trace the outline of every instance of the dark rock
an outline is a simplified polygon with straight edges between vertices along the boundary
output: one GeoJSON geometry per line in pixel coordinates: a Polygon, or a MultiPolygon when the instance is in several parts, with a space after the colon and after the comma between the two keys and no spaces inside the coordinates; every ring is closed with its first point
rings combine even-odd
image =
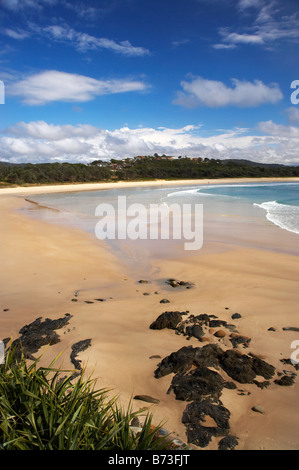
{"type": "Polygon", "coordinates": [[[238,444],[238,439],[234,436],[229,435],[227,436],[226,436],[218,442],[218,450],[234,450],[235,448],[238,444]]]}
{"type": "Polygon", "coordinates": [[[147,280],[142,280],[144,279],[140,280],[139,279],[138,283],[143,284],[147,284],[150,282],[147,280]]]}
{"type": "Polygon", "coordinates": [[[191,284],[189,282],[183,281],[179,281],[179,285],[182,286],[188,286],[191,284]]]}
{"type": "Polygon", "coordinates": [[[218,373],[205,367],[199,367],[184,375],[180,374],[176,374],[172,379],[171,388],[175,395],[177,400],[189,401],[198,400],[208,397],[212,398],[214,400],[218,400],[221,394],[225,381],[218,373]]]}
{"type": "Polygon", "coordinates": [[[240,319],[241,317],[242,316],[238,313],[234,313],[231,317],[233,319],[240,319]]]}
{"type": "Polygon", "coordinates": [[[184,373],[188,371],[192,366],[196,350],[197,349],[190,346],[185,346],[177,351],[170,354],[170,355],[163,359],[154,373],[155,377],[158,378],[162,377],[171,373],[184,373]]]}
{"type": "Polygon", "coordinates": [[[88,304],[93,304],[95,302],[91,301],[83,301],[88,304]]]}
{"type": "Polygon", "coordinates": [[[100,298],[94,299],[94,300],[99,302],[103,302],[107,299],[100,298]]]}
{"type": "Polygon", "coordinates": [[[297,370],[299,370],[299,365],[298,361],[297,363],[291,361],[291,359],[287,358],[289,359],[281,359],[280,361],[284,364],[291,365],[297,370]]]}
{"type": "Polygon", "coordinates": [[[230,381],[226,381],[225,383],[224,381],[224,388],[232,390],[237,389],[237,387],[235,383],[230,381]]]}
{"type": "Polygon", "coordinates": [[[277,379],[274,381],[277,385],[284,386],[292,386],[294,383],[294,377],[289,376],[285,375],[280,378],[281,379],[277,379]]]}
{"type": "Polygon", "coordinates": [[[234,348],[236,348],[239,346],[237,345],[243,344],[246,348],[252,339],[235,333],[232,333],[230,336],[230,340],[234,348]]]}
{"type": "Polygon", "coordinates": [[[222,349],[216,344],[209,344],[203,347],[193,348],[192,346],[184,347],[164,358],[159,365],[155,372],[155,377],[158,378],[173,373],[186,373],[193,365],[197,367],[219,367],[219,358],[222,357],[223,353],[222,349]]]}
{"type": "Polygon", "coordinates": [[[182,281],[174,279],[171,278],[166,281],[167,284],[174,288],[181,287],[191,288],[194,285],[191,283],[186,281],[182,281]]]}
{"type": "Polygon", "coordinates": [[[219,368],[219,358],[221,358],[223,354],[223,350],[216,344],[209,344],[205,346],[200,348],[195,348],[195,352],[193,361],[193,365],[197,367],[210,367],[219,368]]]}
{"type": "Polygon", "coordinates": [[[270,379],[275,373],[275,368],[271,365],[262,360],[255,356],[249,356],[242,354],[235,350],[226,350],[220,360],[220,365],[230,377],[237,381],[241,383],[253,383],[254,379],[256,375],[262,376],[266,379],[270,379]]]}
{"type": "Polygon", "coordinates": [[[150,326],[150,329],[158,329],[158,330],[166,328],[173,329],[175,329],[178,324],[182,321],[182,316],[180,312],[176,311],[168,311],[170,312],[165,312],[160,315],[150,326]]]}
{"type": "Polygon", "coordinates": [[[221,366],[230,377],[237,381],[241,383],[252,383],[256,375],[252,367],[252,358],[248,357],[247,355],[243,355],[238,352],[234,350],[226,350],[223,355],[220,362],[221,366]]]}
{"type": "Polygon", "coordinates": [[[171,302],[167,299],[164,299],[160,300],[160,303],[165,304],[165,303],[169,303],[171,302]]]}
{"type": "Polygon", "coordinates": [[[256,380],[252,381],[260,388],[262,389],[266,388],[270,385],[270,381],[266,381],[260,382],[256,380]]]}
{"type": "Polygon", "coordinates": [[[135,400],[139,400],[155,404],[157,404],[161,401],[159,400],[147,395],[135,395],[134,398],[135,400]]]}
{"type": "Polygon", "coordinates": [[[269,329],[268,327],[268,331],[276,331],[274,327],[270,327],[269,329]]]}
{"type": "Polygon", "coordinates": [[[227,322],[222,320],[217,319],[215,320],[213,319],[209,321],[209,326],[210,328],[223,327],[227,327],[227,322]]]}
{"type": "Polygon", "coordinates": [[[292,331],[299,332],[299,328],[297,327],[283,327],[282,329],[285,331],[292,331]]]}
{"type": "Polygon", "coordinates": [[[187,431],[188,442],[203,448],[207,446],[211,440],[212,436],[217,437],[227,436],[229,429],[229,425],[230,411],[222,405],[213,403],[209,400],[199,400],[189,403],[183,413],[182,422],[186,425],[187,431]],[[206,426],[202,425],[206,420],[206,416],[210,416],[215,422],[215,426],[206,426]]]}
{"type": "Polygon", "coordinates": [[[194,320],[200,322],[200,324],[206,325],[209,326],[210,324],[211,319],[218,318],[213,315],[204,314],[200,314],[196,316],[194,316],[194,320]]]}
{"type": "Polygon", "coordinates": [[[258,357],[251,354],[253,358],[253,364],[252,366],[254,371],[258,376],[262,376],[266,379],[271,379],[275,373],[275,369],[274,367],[258,357]]]}
{"type": "Polygon", "coordinates": [[[34,360],[33,354],[37,352],[43,345],[53,345],[58,343],[61,340],[55,330],[60,329],[67,325],[71,317],[71,316],[68,312],[64,317],[53,320],[47,318],[42,322],[40,317],[31,323],[22,327],[19,331],[20,337],[13,341],[10,347],[15,350],[16,356],[16,360],[20,359],[22,352],[26,358],[34,360]]]}
{"type": "Polygon", "coordinates": [[[186,332],[188,336],[191,336],[196,338],[199,339],[204,336],[205,332],[204,334],[203,328],[200,325],[196,324],[195,325],[189,326],[186,328],[186,332]]]}
{"type": "Polygon", "coordinates": [[[81,361],[77,359],[77,355],[85,350],[89,347],[91,346],[91,339],[86,339],[78,342],[73,345],[72,345],[71,349],[72,351],[70,355],[70,359],[76,370],[81,370],[81,361]]]}

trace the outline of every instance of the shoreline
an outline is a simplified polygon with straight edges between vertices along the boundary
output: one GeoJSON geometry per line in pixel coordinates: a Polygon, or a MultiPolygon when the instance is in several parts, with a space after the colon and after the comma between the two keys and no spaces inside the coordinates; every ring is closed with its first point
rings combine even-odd
{"type": "Polygon", "coordinates": [[[134,187],[175,185],[218,184],[240,183],[269,182],[299,182],[299,177],[286,177],[284,178],[228,178],[214,179],[162,180],[136,181],[128,181],[89,183],[78,183],[74,184],[70,183],[53,185],[33,186],[28,187],[22,186],[4,188],[0,188],[0,195],[17,195],[38,194],[58,192],[97,191],[95,190],[118,189],[134,187]]]}
{"type": "MultiPolygon", "coordinates": [[[[186,429],[181,420],[187,402],[175,400],[173,394],[166,394],[172,377],[153,378],[158,360],[150,357],[158,355],[162,358],[184,346],[199,346],[197,339],[175,335],[172,330],[152,331],[148,328],[159,314],[168,310],[188,311],[192,314],[214,314],[228,322],[234,312],[239,312],[243,318],[237,321],[240,332],[251,337],[250,351],[259,354],[276,367],[281,368],[280,358],[289,357],[291,341],[299,339],[298,333],[282,331],[282,327],[291,326],[298,327],[297,316],[299,297],[297,286],[298,272],[298,256],[233,245],[213,253],[199,253],[192,258],[154,259],[151,273],[146,272],[148,284],[138,284],[140,273],[132,272],[102,243],[98,243],[89,235],[73,228],[59,226],[27,217],[20,210],[24,201],[12,196],[46,191],[45,187],[31,188],[8,188],[14,192],[4,193],[0,190],[0,214],[5,223],[1,232],[1,256],[3,268],[0,278],[2,288],[0,305],[2,337],[16,337],[20,328],[39,317],[55,319],[69,313],[73,316],[68,326],[58,331],[61,343],[41,348],[43,366],[63,351],[60,361],[63,367],[72,369],[69,352],[72,345],[80,340],[91,339],[91,347],[79,354],[79,358],[101,387],[115,390],[125,405],[136,394],[147,394],[160,400],[159,404],[151,405],[133,400],[136,410],[147,405],[154,416],[155,422],[166,421],[165,427],[179,436],[184,442],[186,429]],[[194,289],[177,291],[166,285],[164,280],[170,277],[187,280],[196,284],[194,289]],[[166,297],[170,302],[167,306],[159,302],[166,297]],[[275,332],[269,332],[268,327],[275,327],[275,332]]],[[[274,387],[261,391],[251,384],[241,386],[251,395],[235,397],[230,390],[225,391],[221,399],[231,412],[231,430],[239,439],[238,449],[298,449],[297,431],[299,415],[297,400],[299,388],[296,382],[292,387],[274,387]],[[266,410],[264,415],[251,412],[251,406],[260,404],[266,410]]],[[[47,191],[78,191],[78,185],[48,186],[47,191]]],[[[155,181],[154,185],[168,184],[177,185],[177,181],[155,181]]],[[[79,190],[95,190],[95,185],[87,184],[79,190]]],[[[137,182],[122,186],[112,183],[117,188],[132,186],[137,182]]],[[[103,183],[97,189],[112,189],[103,183]]],[[[139,182],[138,186],[149,186],[150,182],[139,182]]],[[[237,182],[236,178],[220,182],[237,182]]],[[[195,179],[189,184],[200,184],[195,179]]],[[[210,448],[217,447],[214,441],[210,448]]],[[[188,184],[180,179],[180,184],[188,184]]]]}

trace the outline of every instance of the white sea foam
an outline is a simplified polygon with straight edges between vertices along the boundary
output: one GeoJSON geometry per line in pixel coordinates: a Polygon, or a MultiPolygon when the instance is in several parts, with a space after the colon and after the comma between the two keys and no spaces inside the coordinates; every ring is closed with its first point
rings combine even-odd
{"type": "MultiPolygon", "coordinates": [[[[195,195],[199,197],[211,197],[232,198],[236,198],[236,196],[219,194],[217,193],[210,193],[206,191],[207,189],[206,187],[202,188],[197,187],[196,189],[192,189],[176,191],[167,194],[167,197],[186,197],[190,196],[195,195]]],[[[217,188],[219,187],[218,185],[212,186],[213,185],[209,186],[209,189],[217,188]]],[[[224,186],[227,187],[231,187],[229,186],[224,186]]]]}
{"type": "Polygon", "coordinates": [[[182,190],[172,192],[168,194],[167,193],[167,197],[185,196],[189,196],[193,194],[197,194],[199,190],[199,188],[194,189],[182,190]]]}
{"type": "Polygon", "coordinates": [[[276,225],[285,230],[295,233],[299,234],[299,206],[293,206],[289,205],[281,204],[276,201],[269,201],[260,204],[254,203],[254,205],[259,207],[265,210],[267,219],[276,225]]]}

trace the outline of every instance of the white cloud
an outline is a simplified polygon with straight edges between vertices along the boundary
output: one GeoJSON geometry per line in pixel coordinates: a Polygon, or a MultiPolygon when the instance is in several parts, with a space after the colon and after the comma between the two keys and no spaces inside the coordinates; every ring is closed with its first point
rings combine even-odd
{"type": "Polygon", "coordinates": [[[56,101],[71,102],[83,102],[92,100],[99,95],[120,93],[132,91],[142,91],[146,89],[147,85],[140,81],[135,81],[126,79],[104,80],[98,80],[90,77],[53,70],[48,70],[27,77],[24,79],[14,83],[9,86],[7,91],[9,95],[21,97],[23,102],[30,105],[41,105],[56,101]]]}
{"type": "Polygon", "coordinates": [[[31,8],[35,10],[37,9],[41,9],[44,5],[51,5],[55,4],[57,0],[2,0],[2,6],[7,9],[14,11],[19,11],[26,8],[31,8]]]}
{"type": "Polygon", "coordinates": [[[277,41],[286,41],[299,42],[299,31],[298,12],[296,11],[292,14],[284,12],[284,2],[279,3],[272,0],[240,0],[238,4],[239,10],[246,13],[249,8],[254,7],[254,18],[250,25],[248,21],[246,26],[240,27],[235,32],[228,28],[220,28],[219,33],[222,38],[223,44],[246,45],[253,45],[267,47],[273,47],[277,41]]]}
{"type": "Polygon", "coordinates": [[[233,87],[229,87],[221,81],[210,80],[199,77],[192,77],[190,81],[182,81],[181,84],[183,91],[179,91],[174,102],[175,104],[187,107],[205,106],[210,107],[239,106],[237,107],[253,107],[268,103],[273,104],[281,100],[283,96],[277,84],[265,85],[261,80],[255,80],[254,82],[242,81],[236,79],[232,79],[233,87]]]}
{"type": "Polygon", "coordinates": [[[176,40],[172,41],[172,45],[175,47],[178,47],[182,45],[186,44],[190,42],[190,39],[183,39],[179,40],[176,40]]]}
{"type": "Polygon", "coordinates": [[[78,51],[85,52],[89,50],[104,49],[112,50],[114,52],[129,56],[141,56],[148,55],[149,51],[142,47],[138,47],[134,46],[127,40],[119,42],[106,38],[99,38],[85,33],[79,32],[67,26],[54,25],[42,28],[34,26],[35,31],[48,36],[52,40],[60,42],[68,43],[71,45],[76,47],[78,51]]]}
{"type": "Polygon", "coordinates": [[[22,30],[13,30],[9,28],[4,30],[4,34],[5,34],[11,38],[13,39],[22,40],[30,36],[30,33],[26,31],[22,30]]]}
{"type": "Polygon", "coordinates": [[[39,38],[44,38],[48,40],[69,45],[76,48],[80,52],[84,52],[93,51],[101,49],[106,49],[116,53],[130,57],[142,57],[150,54],[150,52],[147,48],[132,45],[128,40],[118,42],[112,39],[106,38],[100,38],[83,32],[77,31],[66,25],[53,25],[42,27],[35,23],[31,22],[27,31],[19,29],[6,28],[1,33],[17,40],[23,40],[33,35],[39,38]]]}
{"type": "Polygon", "coordinates": [[[91,125],[80,125],[76,126],[70,125],[62,125],[58,126],[53,124],[49,124],[44,121],[33,121],[28,123],[22,122],[18,123],[4,131],[5,134],[12,135],[16,137],[29,137],[34,139],[54,141],[71,138],[86,138],[90,137],[94,135],[98,132],[97,128],[91,125]]]}
{"type": "Polygon", "coordinates": [[[238,5],[239,9],[244,10],[250,8],[258,8],[262,6],[264,2],[264,0],[239,0],[239,1],[238,5]]]}
{"type": "Polygon", "coordinates": [[[121,158],[132,157],[136,155],[151,155],[155,153],[179,156],[218,158],[222,159],[231,158],[246,159],[268,163],[299,163],[298,150],[299,128],[291,129],[287,126],[277,125],[271,121],[258,124],[258,129],[266,135],[250,134],[248,129],[235,129],[216,132],[208,137],[204,136],[200,126],[189,125],[176,129],[164,127],[156,128],[146,128],[140,127],[133,129],[126,126],[116,130],[106,130],[87,125],[77,126],[68,125],[60,126],[40,121],[26,123],[21,122],[7,130],[0,140],[1,152],[1,158],[13,162],[48,162],[58,161],[81,162],[86,163],[98,159],[108,160],[112,158],[121,158]]]}
{"type": "Polygon", "coordinates": [[[236,48],[236,45],[234,44],[228,44],[218,43],[211,46],[215,49],[232,49],[236,48]]]}
{"type": "Polygon", "coordinates": [[[263,44],[265,39],[261,36],[263,35],[255,34],[248,34],[242,33],[244,34],[232,33],[223,33],[224,38],[225,42],[229,43],[229,45],[234,44],[234,45],[239,44],[263,44]]]}
{"type": "Polygon", "coordinates": [[[299,108],[293,107],[289,107],[291,108],[287,108],[286,112],[287,114],[289,123],[299,124],[299,108]]]}
{"type": "Polygon", "coordinates": [[[280,139],[299,139],[299,128],[294,126],[279,124],[274,123],[273,121],[269,120],[270,121],[260,122],[258,126],[259,130],[264,133],[272,136],[277,137],[280,139]]]}

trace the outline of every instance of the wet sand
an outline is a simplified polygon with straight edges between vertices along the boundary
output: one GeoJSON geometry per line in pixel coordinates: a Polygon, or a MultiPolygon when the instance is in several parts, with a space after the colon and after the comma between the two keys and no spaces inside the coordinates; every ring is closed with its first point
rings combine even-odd
{"type": "MultiPolygon", "coordinates": [[[[106,244],[79,230],[29,218],[19,209],[27,205],[22,196],[50,191],[49,188],[2,188],[0,195],[0,213],[2,222],[0,235],[1,265],[0,279],[1,287],[0,305],[1,325],[1,339],[8,337],[16,338],[20,328],[38,318],[58,318],[69,312],[72,316],[68,325],[57,332],[62,340],[57,345],[40,348],[43,355],[41,362],[45,365],[60,352],[59,365],[73,369],[70,359],[71,346],[78,341],[91,338],[91,347],[78,355],[86,367],[86,373],[97,379],[97,386],[111,389],[125,405],[135,394],[145,394],[161,400],[156,406],[133,399],[134,409],[148,407],[153,414],[155,424],[163,420],[166,428],[184,440],[186,430],[180,419],[187,403],[177,401],[172,393],[167,395],[172,376],[154,379],[154,372],[160,359],[148,359],[153,355],[165,356],[185,345],[200,346],[194,337],[189,341],[170,330],[153,331],[148,326],[165,310],[189,311],[196,315],[202,313],[213,314],[229,322],[233,313],[239,312],[243,318],[234,321],[241,333],[252,338],[249,351],[260,355],[279,370],[290,368],[282,365],[279,359],[291,357],[291,341],[299,340],[299,333],[281,330],[287,326],[299,327],[298,310],[299,300],[298,277],[299,268],[296,236],[271,225],[269,229],[275,236],[269,249],[265,250],[257,238],[254,247],[237,243],[238,239],[223,243],[219,240],[208,243],[206,247],[191,256],[155,257],[141,269],[134,270],[117,257],[106,244]],[[169,277],[187,280],[194,283],[194,288],[176,290],[164,283],[169,277]],[[288,236],[288,244],[292,245],[291,253],[279,253],[278,246],[288,236]],[[170,304],[159,304],[162,298],[170,299],[170,304]],[[139,279],[149,280],[149,284],[138,284],[139,279]],[[276,331],[267,331],[273,326],[276,331]],[[101,302],[94,299],[106,299],[101,302]]],[[[240,385],[249,395],[238,395],[231,390],[224,390],[221,400],[231,411],[231,433],[239,438],[239,449],[299,449],[298,428],[299,413],[298,400],[299,385],[296,380],[292,387],[272,386],[262,390],[252,384],[240,385]],[[254,413],[251,407],[258,404],[265,410],[264,414],[254,413]]],[[[78,190],[78,185],[73,186],[54,187],[53,191],[78,190]]],[[[217,439],[208,448],[217,448],[217,439]]],[[[89,189],[100,189],[90,184],[89,189]]]]}

